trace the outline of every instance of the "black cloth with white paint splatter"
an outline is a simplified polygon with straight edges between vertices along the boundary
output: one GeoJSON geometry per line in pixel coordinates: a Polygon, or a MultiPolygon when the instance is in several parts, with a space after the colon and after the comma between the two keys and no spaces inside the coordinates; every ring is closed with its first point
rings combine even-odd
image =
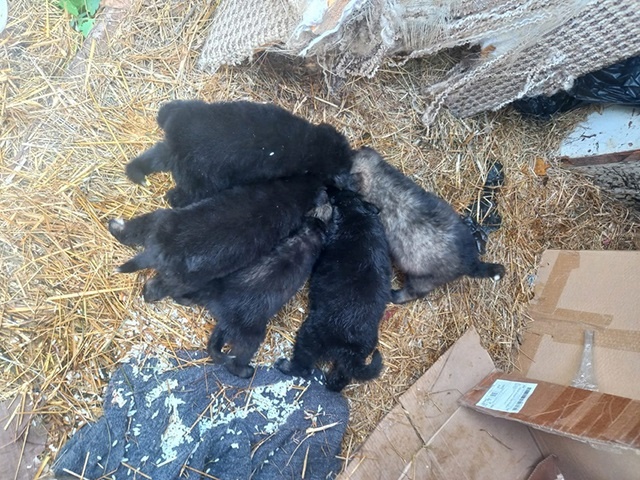
{"type": "Polygon", "coordinates": [[[204,352],[181,352],[178,360],[159,357],[131,359],[115,372],[106,391],[103,416],[95,423],[84,426],[64,446],[53,467],[56,478],[96,478],[169,480],[178,479],[323,479],[333,477],[340,469],[340,461],[336,458],[348,419],[348,405],[343,397],[325,389],[321,382],[321,373],[309,380],[285,376],[275,369],[257,368],[254,379],[243,379],[233,376],[220,366],[195,361],[205,358],[204,352]]]}

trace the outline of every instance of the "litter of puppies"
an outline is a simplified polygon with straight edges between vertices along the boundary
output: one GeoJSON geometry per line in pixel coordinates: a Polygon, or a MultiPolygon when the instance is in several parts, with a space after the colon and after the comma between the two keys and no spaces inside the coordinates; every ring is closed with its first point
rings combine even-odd
{"type": "Polygon", "coordinates": [[[224,364],[231,373],[244,378],[254,374],[249,362],[265,337],[267,322],[298,290],[310,274],[310,313],[298,332],[292,360],[280,359],[275,365],[284,373],[305,376],[320,359],[333,363],[326,382],[328,388],[339,392],[353,379],[364,381],[378,377],[384,360],[377,349],[378,327],[388,302],[403,303],[416,299],[461,276],[502,278],[504,266],[480,261],[473,234],[447,202],[419,187],[370,148],[353,151],[344,136],[328,124],[314,125],[270,103],[175,101],[161,106],[156,120],[164,132],[164,139],[125,166],[128,179],[141,184],[153,172],[170,171],[177,185],[166,196],[173,209],[162,209],[127,220],[110,219],[109,232],[124,245],[145,247],[142,251],[117,269],[124,274],[151,267],[157,274],[145,284],[143,294],[146,302],[171,297],[178,303],[204,305],[218,322],[207,344],[212,361],[224,364]],[[406,277],[404,289],[391,291],[391,260],[406,277]]]}
{"type": "MultiPolygon", "coordinates": [[[[287,58],[258,54],[251,63],[221,69],[215,76],[195,68],[199,41],[217,2],[202,10],[184,2],[131,2],[131,13],[101,41],[80,47],[81,38],[68,33],[68,18],[50,2],[17,2],[10,41],[2,45],[10,78],[3,85],[3,174],[0,216],[0,293],[3,315],[1,339],[5,361],[0,387],[5,398],[28,392],[50,429],[48,447],[56,451],[83,424],[102,416],[104,390],[119,361],[137,351],[156,356],[160,350],[170,358],[177,349],[203,350],[214,322],[204,307],[178,305],[169,300],[146,304],[139,293],[150,272],[113,275],[113,269],[132,256],[135,251],[116,242],[105,227],[109,218],[129,218],[167,206],[162,197],[173,185],[169,172],[150,175],[147,187],[131,183],[123,173],[125,164],[163,138],[154,119],[160,106],[170,98],[240,99],[275,103],[317,124],[329,122],[347,137],[353,148],[369,145],[416,183],[447,200],[459,212],[478,198],[491,165],[498,159],[503,165],[506,180],[495,199],[503,221],[499,230],[490,235],[485,261],[503,262],[509,271],[500,282],[464,278],[435,290],[422,300],[388,308],[380,328],[379,349],[385,361],[382,374],[375,382],[355,382],[342,390],[351,407],[342,455],[348,457],[421,374],[473,324],[498,367],[510,371],[527,318],[525,313],[531,294],[530,281],[544,249],[638,249],[638,219],[603,193],[588,179],[556,166],[548,155],[583,116],[578,111],[564,114],[547,123],[529,122],[510,109],[461,120],[444,111],[428,130],[420,123],[420,89],[439,80],[450,67],[449,54],[381,69],[373,79],[350,80],[339,99],[326,92],[323,71],[287,58]],[[532,168],[539,157],[551,166],[543,179],[532,168]],[[74,64],[72,76],[63,73],[69,63],[74,64]]],[[[267,336],[252,362],[270,367],[279,357],[290,357],[296,332],[309,311],[306,286],[268,323],[267,336]]],[[[396,274],[393,288],[402,288],[402,278],[396,274]]]]}

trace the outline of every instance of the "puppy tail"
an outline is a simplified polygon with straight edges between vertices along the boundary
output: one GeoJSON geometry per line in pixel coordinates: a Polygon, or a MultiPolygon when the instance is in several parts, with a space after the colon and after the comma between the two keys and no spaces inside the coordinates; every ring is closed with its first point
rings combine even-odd
{"type": "Polygon", "coordinates": [[[378,377],[382,369],[383,365],[383,361],[382,356],[377,348],[373,353],[372,358],[370,363],[368,364],[361,363],[360,365],[356,365],[353,371],[353,378],[359,381],[368,381],[374,379],[378,377]]]}
{"type": "Polygon", "coordinates": [[[491,278],[495,280],[498,280],[503,277],[505,273],[505,269],[503,265],[493,263],[477,262],[475,266],[471,270],[468,274],[469,276],[479,278],[491,278]]]}

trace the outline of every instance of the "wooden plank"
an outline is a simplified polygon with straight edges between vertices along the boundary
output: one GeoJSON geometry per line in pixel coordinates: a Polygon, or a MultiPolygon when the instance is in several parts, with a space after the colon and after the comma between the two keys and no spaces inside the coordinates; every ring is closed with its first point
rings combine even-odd
{"type": "Polygon", "coordinates": [[[572,167],[591,166],[630,162],[640,162],[640,150],[631,150],[629,151],[619,152],[588,156],[576,157],[573,158],[564,156],[558,158],[562,166],[570,168],[572,167]]]}
{"type": "Polygon", "coordinates": [[[583,174],[591,178],[596,185],[632,209],[640,210],[640,150],[625,152],[621,154],[615,153],[591,157],[574,158],[565,160],[563,164],[570,170],[583,174]]]}

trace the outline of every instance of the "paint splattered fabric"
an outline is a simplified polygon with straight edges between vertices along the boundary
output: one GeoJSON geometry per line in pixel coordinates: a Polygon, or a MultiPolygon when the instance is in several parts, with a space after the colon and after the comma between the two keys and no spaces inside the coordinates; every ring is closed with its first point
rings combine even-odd
{"type": "Polygon", "coordinates": [[[311,380],[285,376],[275,369],[257,367],[254,379],[243,379],[233,376],[220,366],[204,363],[205,352],[180,352],[179,359],[166,359],[159,357],[131,360],[114,373],[106,392],[103,417],[96,422],[85,426],[72,437],[62,449],[53,467],[56,478],[96,478],[169,480],[178,479],[331,479],[340,469],[340,461],[336,458],[348,419],[348,405],[343,397],[324,388],[319,371],[311,380]]]}

